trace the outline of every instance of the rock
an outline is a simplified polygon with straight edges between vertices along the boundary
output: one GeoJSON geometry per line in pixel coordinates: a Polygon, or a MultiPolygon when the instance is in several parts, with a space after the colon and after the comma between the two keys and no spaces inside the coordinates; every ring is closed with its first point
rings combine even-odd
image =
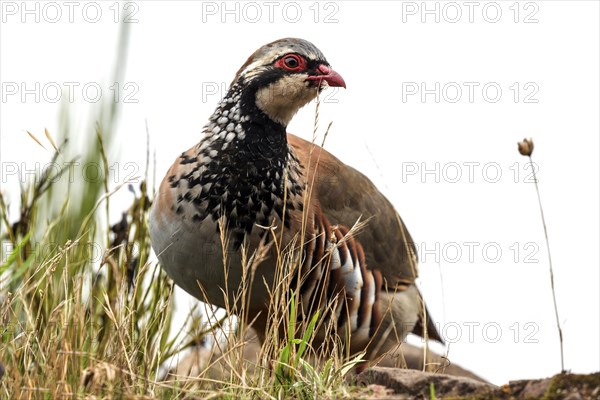
{"type": "Polygon", "coordinates": [[[436,398],[443,398],[450,397],[458,399],[481,400],[529,400],[534,399],[557,400],[600,400],[600,373],[582,375],[562,373],[550,378],[542,379],[512,381],[502,387],[498,387],[469,378],[394,368],[374,367],[366,370],[358,376],[358,381],[368,387],[384,387],[393,391],[387,398],[397,400],[421,398],[427,399],[432,398],[431,386],[433,386],[436,398]]]}
{"type": "MultiPolygon", "coordinates": [[[[551,378],[513,381],[500,387],[490,384],[471,372],[455,365],[448,366],[448,359],[434,353],[428,354],[427,365],[445,373],[422,372],[423,356],[423,349],[404,343],[395,354],[388,355],[379,362],[378,366],[369,368],[357,376],[347,377],[364,385],[371,394],[365,398],[371,400],[380,399],[393,400],[430,399],[433,387],[436,398],[449,398],[476,400],[519,400],[532,399],[559,400],[600,400],[600,373],[586,375],[566,374],[559,374],[551,378]],[[399,366],[405,368],[390,368],[381,366],[399,366]]],[[[226,355],[217,348],[211,350],[200,345],[181,358],[175,367],[168,372],[164,379],[172,378],[175,374],[178,378],[201,376],[219,381],[227,380],[233,369],[240,370],[244,369],[250,376],[259,364],[259,356],[261,349],[254,332],[248,331],[242,343],[238,341],[221,347],[226,355]],[[236,350],[229,354],[232,348],[236,350]]]]}
{"type": "MultiPolygon", "coordinates": [[[[381,361],[376,364],[380,367],[392,367],[413,369],[423,371],[424,352],[422,348],[404,342],[401,347],[394,353],[389,354],[383,357],[381,361]]],[[[427,355],[427,359],[428,371],[450,375],[470,378],[481,382],[488,383],[486,380],[456,364],[452,364],[450,360],[430,350],[427,355]]]]}
{"type": "Polygon", "coordinates": [[[452,396],[470,396],[490,393],[497,388],[495,386],[472,378],[452,376],[445,374],[439,374],[407,369],[403,369],[382,367],[372,367],[364,371],[357,377],[357,381],[362,384],[369,385],[382,385],[393,390],[394,393],[399,395],[408,396],[407,398],[430,398],[433,389],[435,396],[441,397],[452,396]]]}
{"type": "Polygon", "coordinates": [[[542,398],[550,400],[596,400],[600,399],[600,373],[596,373],[584,375],[577,374],[561,373],[553,377],[544,379],[511,381],[494,393],[495,398],[502,399],[523,399],[542,398]]]}
{"type": "MultiPolygon", "coordinates": [[[[238,369],[242,362],[250,374],[260,363],[259,359],[261,348],[254,330],[248,329],[244,337],[243,343],[230,343],[228,347],[234,346],[239,349],[242,345],[241,360],[230,361],[222,358],[222,353],[219,348],[209,349],[203,346],[197,346],[181,358],[174,367],[169,370],[168,374],[183,377],[195,377],[201,375],[219,380],[226,378],[233,364],[238,369]]],[[[395,352],[385,355],[381,360],[377,362],[377,366],[386,367],[393,367],[423,370],[423,348],[404,343],[395,352]]],[[[453,364],[446,358],[429,350],[426,364],[435,372],[440,372],[448,375],[464,377],[487,383],[484,379],[469,371],[457,365],[453,364]]],[[[221,349],[228,353],[230,349],[221,349]]]]}
{"type": "Polygon", "coordinates": [[[539,379],[537,380],[528,380],[510,381],[507,385],[503,385],[502,390],[504,393],[508,393],[519,396],[521,398],[539,398],[543,396],[546,392],[550,384],[550,379],[539,379]]]}

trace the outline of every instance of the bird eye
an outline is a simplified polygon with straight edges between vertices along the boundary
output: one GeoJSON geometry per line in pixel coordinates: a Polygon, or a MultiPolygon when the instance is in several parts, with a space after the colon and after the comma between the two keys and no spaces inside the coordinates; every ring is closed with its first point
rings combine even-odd
{"type": "Polygon", "coordinates": [[[298,61],[295,57],[291,56],[289,56],[284,59],[284,63],[288,68],[293,69],[297,68],[299,66],[299,62],[298,61]]]}
{"type": "Polygon", "coordinates": [[[306,62],[304,58],[296,54],[288,54],[278,60],[274,65],[278,67],[286,70],[295,72],[304,70],[306,67],[306,62]]]}

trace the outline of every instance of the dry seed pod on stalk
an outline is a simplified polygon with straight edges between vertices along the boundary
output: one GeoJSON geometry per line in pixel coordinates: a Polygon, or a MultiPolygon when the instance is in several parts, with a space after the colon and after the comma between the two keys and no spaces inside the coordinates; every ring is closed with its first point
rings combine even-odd
{"type": "Polygon", "coordinates": [[[532,139],[533,138],[526,139],[528,138],[524,138],[522,142],[518,142],[518,150],[521,155],[530,157],[534,149],[534,143],[532,139]]]}

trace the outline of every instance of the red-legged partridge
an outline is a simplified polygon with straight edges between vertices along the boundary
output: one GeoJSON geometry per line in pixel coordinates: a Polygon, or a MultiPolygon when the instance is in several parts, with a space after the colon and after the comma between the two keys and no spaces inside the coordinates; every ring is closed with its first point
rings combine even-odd
{"type": "Polygon", "coordinates": [[[329,307],[329,314],[353,353],[366,349],[369,358],[395,347],[410,331],[442,341],[427,312],[416,286],[416,252],[409,233],[391,204],[363,174],[346,165],[322,148],[286,132],[286,127],[295,113],[327,87],[346,87],[343,78],[332,69],[322,53],[312,44],[302,39],[286,38],[265,45],[252,54],[237,73],[229,89],[204,128],[199,143],[180,155],[164,177],[149,217],[152,245],[162,266],[175,283],[200,300],[222,307],[232,305],[243,278],[242,248],[249,257],[261,244],[281,240],[278,246],[271,246],[266,257],[256,269],[247,300],[249,316],[263,341],[268,321],[269,291],[276,284],[278,252],[287,245],[300,247],[301,266],[290,286],[299,292],[300,315],[329,307]],[[358,233],[346,235],[359,219],[367,223],[358,233]],[[223,231],[228,239],[225,243],[227,258],[223,257],[223,231]]]}

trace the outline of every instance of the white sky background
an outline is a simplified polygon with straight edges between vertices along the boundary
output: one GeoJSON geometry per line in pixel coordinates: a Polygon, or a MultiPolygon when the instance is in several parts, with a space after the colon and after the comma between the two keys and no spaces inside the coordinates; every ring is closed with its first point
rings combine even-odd
{"type": "MultiPolygon", "coordinates": [[[[450,344],[449,359],[500,385],[514,379],[545,377],[560,371],[558,339],[550,289],[547,254],[534,185],[530,181],[526,158],[517,153],[516,142],[531,135],[536,143],[534,154],[551,244],[559,313],[564,333],[565,367],[577,373],[600,370],[599,225],[599,2],[474,2],[471,11],[466,3],[427,2],[426,8],[439,11],[424,15],[422,2],[299,2],[286,6],[284,2],[226,3],[234,13],[224,15],[222,2],[180,1],[138,1],[126,7],[113,1],[67,5],[63,2],[26,2],[33,14],[24,14],[22,2],[3,1],[0,46],[2,93],[0,116],[2,189],[17,206],[19,172],[43,167],[52,154],[33,143],[24,130],[43,138],[43,127],[58,133],[60,102],[53,102],[55,85],[69,91],[64,82],[76,82],[70,109],[79,122],[82,141],[95,141],[94,132],[86,126],[94,90],[82,94],[84,84],[100,85],[104,98],[115,93],[109,89],[118,29],[113,18],[123,19],[134,10],[126,77],[117,87],[135,103],[118,99],[122,107],[113,157],[118,175],[111,178],[115,186],[138,164],[141,172],[145,163],[146,119],[160,179],[178,154],[200,140],[200,131],[223,92],[211,93],[212,88],[228,84],[247,57],[263,44],[282,37],[302,37],[316,44],[346,81],[349,89],[331,93],[321,106],[321,135],[329,121],[334,121],[325,148],[372,179],[398,209],[420,249],[420,286],[433,316],[450,344]],[[97,23],[85,21],[94,19],[96,9],[103,11],[97,23]],[[422,82],[431,93],[421,98],[422,82]],[[34,92],[22,95],[23,85],[34,92]],[[73,23],[69,22],[69,6],[73,11],[73,23]],[[63,15],[54,24],[57,9],[63,15]],[[463,91],[457,100],[457,86],[463,91]]],[[[288,130],[309,139],[312,135],[314,107],[311,103],[296,116],[288,130]]],[[[124,191],[112,204],[115,223],[132,198],[124,191]]]]}

